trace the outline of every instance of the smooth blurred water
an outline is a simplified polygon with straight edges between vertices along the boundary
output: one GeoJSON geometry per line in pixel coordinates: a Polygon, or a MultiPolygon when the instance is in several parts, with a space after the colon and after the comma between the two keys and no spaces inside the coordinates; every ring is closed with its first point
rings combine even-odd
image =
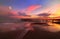
{"type": "MultiPolygon", "coordinates": [[[[18,30],[20,29],[21,30],[25,29],[26,23],[24,22],[20,23],[0,23],[0,33],[1,31],[5,32],[9,31],[18,30]]],[[[59,32],[60,30],[60,24],[50,23],[37,25],[36,24],[34,25],[35,24],[31,25],[32,24],[28,22],[27,24],[31,24],[27,26],[30,27],[28,26],[32,26],[32,28],[35,27],[46,31],[53,32],[59,32]],[[48,25],[47,26],[47,24],[48,24],[48,25]]]]}
{"type": "Polygon", "coordinates": [[[21,23],[0,23],[0,39],[5,39],[6,38],[6,39],[20,39],[22,35],[22,39],[24,37],[24,39],[27,39],[28,38],[28,39],[32,39],[32,36],[34,39],[39,39],[40,38],[40,39],[42,38],[42,39],[46,38],[48,39],[53,37],[53,38],[58,38],[59,37],[60,38],[60,34],[59,33],[55,33],[55,32],[59,32],[60,31],[60,24],[55,24],[55,23],[47,23],[47,24],[31,24],[31,22],[21,22],[21,23]],[[30,32],[29,30],[31,30],[30,32]],[[32,31],[32,30],[34,30],[32,31]],[[1,33],[2,32],[2,33],[1,33]],[[29,32],[29,33],[28,33],[29,32]],[[24,36],[25,36],[25,37],[24,36]]]}

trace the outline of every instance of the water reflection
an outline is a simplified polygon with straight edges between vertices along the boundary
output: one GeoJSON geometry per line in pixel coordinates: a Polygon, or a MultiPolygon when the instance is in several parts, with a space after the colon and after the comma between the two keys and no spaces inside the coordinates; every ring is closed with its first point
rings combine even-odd
{"type": "MultiPolygon", "coordinates": [[[[2,37],[3,38],[5,39],[5,38],[8,38],[9,39],[9,38],[20,39],[24,38],[24,36],[26,36],[26,38],[25,39],[27,38],[30,38],[31,39],[31,38],[34,37],[34,39],[36,38],[44,38],[44,37],[47,38],[47,37],[54,37],[55,38],[55,36],[56,35],[55,32],[59,32],[60,31],[60,25],[59,24],[55,24],[56,23],[34,24],[32,22],[21,22],[21,23],[0,23],[0,34],[2,34],[0,35],[1,36],[0,38],[2,37]],[[50,33],[50,32],[53,32],[53,33],[50,33]],[[3,32],[1,33],[1,32],[3,32]],[[30,35],[32,35],[30,36],[30,35]],[[31,36],[33,36],[31,37],[31,36]],[[48,32],[47,32],[48,31],[48,32]],[[6,33],[5,32],[6,32],[6,33]],[[2,35],[2,36],[1,36],[2,35]],[[5,37],[6,36],[6,37],[5,37]]],[[[60,35],[59,33],[57,34],[60,35]]],[[[58,37],[58,36],[57,37],[58,37]]],[[[60,36],[59,37],[60,37],[60,36]]]]}
{"type": "Polygon", "coordinates": [[[6,32],[18,30],[33,30],[32,25],[31,27],[31,23],[27,22],[23,22],[19,23],[0,23],[0,32],[6,32]]]}
{"type": "Polygon", "coordinates": [[[26,30],[31,29],[33,30],[33,26],[34,27],[47,31],[52,32],[59,32],[60,30],[60,25],[59,24],[51,23],[45,24],[35,25],[31,25],[31,23],[29,22],[25,23],[27,22],[24,22],[20,23],[0,23],[0,32],[1,32],[5,31],[3,32],[15,30],[20,30],[18,29],[22,30],[27,28],[28,29],[26,30]],[[32,26],[32,27],[31,28],[31,26],[32,26]]]}
{"type": "Polygon", "coordinates": [[[20,30],[18,29],[23,30],[24,29],[24,25],[23,24],[25,23],[0,23],[0,32],[7,32],[9,31],[20,30]]]}
{"type": "Polygon", "coordinates": [[[59,32],[60,30],[60,25],[58,24],[53,23],[49,23],[47,24],[51,26],[40,26],[40,28],[46,31],[53,32],[59,32]]]}

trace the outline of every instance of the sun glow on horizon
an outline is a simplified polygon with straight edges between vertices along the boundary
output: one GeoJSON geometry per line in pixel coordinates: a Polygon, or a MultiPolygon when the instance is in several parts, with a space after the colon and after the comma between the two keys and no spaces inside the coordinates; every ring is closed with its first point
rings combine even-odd
{"type": "Polygon", "coordinates": [[[60,16],[60,4],[58,6],[57,4],[55,8],[56,10],[57,11],[53,12],[54,13],[49,16],[50,17],[56,17],[60,16]]]}

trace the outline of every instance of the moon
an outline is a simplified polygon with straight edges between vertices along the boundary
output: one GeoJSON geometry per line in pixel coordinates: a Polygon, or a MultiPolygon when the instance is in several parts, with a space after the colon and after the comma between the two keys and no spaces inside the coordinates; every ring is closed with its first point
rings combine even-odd
{"type": "Polygon", "coordinates": [[[12,6],[9,6],[9,10],[12,10],[12,6]]]}

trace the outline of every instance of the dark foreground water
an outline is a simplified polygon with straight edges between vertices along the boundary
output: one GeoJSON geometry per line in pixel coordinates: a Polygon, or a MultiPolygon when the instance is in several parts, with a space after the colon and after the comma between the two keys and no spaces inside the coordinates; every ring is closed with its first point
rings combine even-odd
{"type": "MultiPolygon", "coordinates": [[[[59,24],[49,23],[48,24],[41,24],[39,25],[37,24],[37,25],[36,24],[33,24],[32,25],[30,23],[26,23],[26,24],[28,24],[28,29],[29,29],[29,24],[30,24],[30,26],[32,26],[33,30],[26,30],[26,28],[25,28],[25,23],[0,23],[0,39],[60,39],[60,25],[59,24]],[[23,33],[26,33],[24,36],[23,36],[22,31],[23,33]],[[23,38],[20,37],[23,36],[23,38]],[[26,32],[27,32],[27,33],[26,32]]],[[[30,28],[31,28],[31,27],[30,28]]]]}

